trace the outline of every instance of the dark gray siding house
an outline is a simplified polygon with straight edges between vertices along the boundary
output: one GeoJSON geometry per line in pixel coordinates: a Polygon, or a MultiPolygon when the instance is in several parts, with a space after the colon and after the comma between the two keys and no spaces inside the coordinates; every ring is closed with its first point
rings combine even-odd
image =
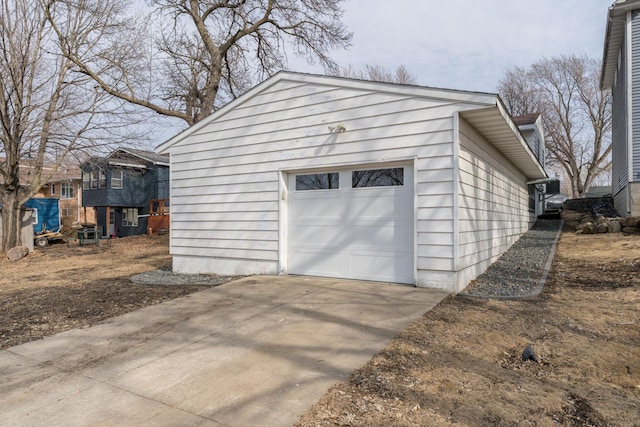
{"type": "Polygon", "coordinates": [[[92,158],[81,165],[83,180],[83,207],[95,208],[97,225],[102,229],[102,236],[121,237],[147,233],[150,200],[155,199],[169,199],[169,156],[159,155],[148,151],[120,148],[105,158],[92,158]]]}
{"type": "Polygon", "coordinates": [[[609,8],[604,46],[601,85],[602,89],[611,89],[613,98],[612,109],[613,118],[612,135],[612,189],[616,209],[619,214],[626,216],[640,216],[640,0],[618,0],[609,8]]]}

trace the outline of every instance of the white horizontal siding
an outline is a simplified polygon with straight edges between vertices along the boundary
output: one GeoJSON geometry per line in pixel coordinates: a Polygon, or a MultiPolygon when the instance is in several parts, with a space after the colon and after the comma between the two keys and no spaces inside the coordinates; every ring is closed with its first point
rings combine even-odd
{"type": "MultiPolygon", "coordinates": [[[[449,288],[453,287],[453,275],[449,274],[454,269],[454,230],[453,217],[454,195],[453,169],[454,165],[453,156],[453,140],[445,153],[422,157],[416,160],[416,180],[418,189],[416,199],[417,281],[417,285],[422,286],[449,288]]],[[[453,120],[450,116],[449,123],[453,128],[453,120]]]]}
{"type": "Polygon", "coordinates": [[[200,213],[223,212],[235,212],[239,211],[246,212],[277,211],[278,209],[278,205],[277,201],[252,201],[241,203],[239,202],[220,204],[194,203],[186,202],[171,207],[173,213],[200,213]]]}
{"type": "MultiPolygon", "coordinates": [[[[216,228],[188,229],[183,229],[172,231],[173,237],[177,239],[219,239],[220,241],[229,240],[234,240],[238,239],[242,240],[246,239],[246,230],[221,230],[216,228]]],[[[277,241],[278,237],[278,230],[252,230],[251,234],[255,241],[277,241]]]]}
{"type": "Polygon", "coordinates": [[[178,216],[189,215],[189,222],[198,222],[210,220],[219,221],[245,221],[254,222],[262,224],[272,221],[278,222],[278,215],[277,211],[249,212],[211,212],[207,213],[197,212],[193,212],[186,214],[178,214],[172,213],[171,216],[178,216]]]}
{"type": "Polygon", "coordinates": [[[481,273],[504,252],[527,230],[530,219],[528,208],[528,195],[525,176],[465,121],[460,119],[460,141],[458,197],[459,197],[458,266],[457,291],[461,290],[467,285],[469,280],[481,273]]]}
{"type": "Polygon", "coordinates": [[[239,231],[243,232],[248,231],[252,232],[271,231],[278,231],[278,223],[274,221],[249,221],[238,218],[231,221],[221,221],[217,219],[212,215],[211,219],[196,221],[190,220],[188,215],[175,215],[181,219],[174,219],[172,214],[172,223],[176,228],[172,230],[172,236],[177,235],[178,230],[209,230],[215,232],[239,231]]]}
{"type": "MultiPolygon", "coordinates": [[[[211,260],[198,268],[217,273],[255,268],[257,272],[279,272],[282,198],[280,183],[280,171],[312,170],[317,168],[336,169],[355,165],[414,159],[416,189],[416,244],[418,269],[450,272],[453,266],[453,229],[452,225],[453,189],[453,112],[472,106],[432,99],[320,85],[279,82],[265,91],[257,94],[219,117],[170,149],[172,172],[172,251],[175,269],[193,269],[195,262],[209,256],[211,260]],[[342,124],[347,130],[343,133],[332,133],[328,127],[342,124]]],[[[436,275],[419,274],[419,282],[436,275]]],[[[440,278],[452,277],[440,274],[440,278]]]]}
{"type": "Polygon", "coordinates": [[[243,174],[221,175],[211,175],[206,177],[206,179],[198,178],[176,178],[172,176],[172,180],[177,182],[180,181],[179,187],[187,188],[206,187],[212,185],[222,185],[244,183],[242,184],[259,183],[270,181],[277,181],[277,174],[272,171],[264,172],[259,172],[253,171],[243,174]]]}
{"type": "Polygon", "coordinates": [[[358,140],[350,136],[348,141],[339,134],[331,136],[308,137],[301,141],[289,141],[284,148],[274,148],[266,144],[262,150],[252,154],[223,157],[225,158],[211,157],[205,153],[200,153],[196,159],[184,159],[183,155],[175,154],[176,159],[173,165],[176,180],[187,178],[208,178],[211,174],[218,175],[247,174],[253,172],[261,173],[273,170],[273,163],[287,164],[287,161],[294,160],[299,164],[310,167],[322,160],[323,164],[347,164],[355,162],[371,162],[381,158],[416,156],[417,152],[427,152],[431,155],[441,156],[452,155],[450,144],[452,136],[450,131],[437,131],[428,135],[418,134],[384,135],[380,132],[370,135],[376,139],[358,140]],[[301,158],[300,153],[308,150],[309,155],[301,158]],[[305,159],[314,161],[302,163],[305,159]]]}
{"type": "MultiPolygon", "coordinates": [[[[236,259],[277,262],[277,251],[267,249],[263,250],[256,250],[238,249],[234,247],[230,248],[226,248],[210,247],[203,244],[203,241],[191,242],[185,244],[186,242],[177,241],[172,241],[172,254],[177,255],[193,255],[193,247],[198,247],[198,256],[222,259],[236,259]]],[[[185,273],[192,273],[192,271],[185,271],[185,273]]],[[[207,267],[204,266],[205,271],[200,272],[206,272],[207,267]]],[[[215,273],[221,273],[216,271],[215,273]]]]}

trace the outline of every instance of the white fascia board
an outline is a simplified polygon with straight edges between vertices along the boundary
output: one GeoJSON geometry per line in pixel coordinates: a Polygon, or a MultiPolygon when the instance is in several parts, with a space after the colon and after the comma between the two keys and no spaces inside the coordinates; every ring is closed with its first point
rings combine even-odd
{"type": "Polygon", "coordinates": [[[468,91],[413,85],[363,80],[341,77],[288,72],[282,72],[277,75],[282,74],[283,80],[294,81],[302,83],[309,83],[321,85],[343,86],[352,89],[366,90],[378,93],[388,93],[408,96],[421,97],[476,104],[487,105],[493,105],[496,94],[468,91]]]}

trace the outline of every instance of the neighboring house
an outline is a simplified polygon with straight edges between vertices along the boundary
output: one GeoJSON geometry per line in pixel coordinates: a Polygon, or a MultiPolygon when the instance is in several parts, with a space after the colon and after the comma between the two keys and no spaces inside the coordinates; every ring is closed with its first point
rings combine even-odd
{"type": "Polygon", "coordinates": [[[528,180],[546,179],[546,174],[497,95],[281,72],[157,148],[158,152],[171,155],[171,249],[174,271],[182,273],[252,274],[296,274],[405,283],[460,291],[503,253],[532,225],[536,215],[528,207],[528,180]]]}
{"type": "MultiPolygon", "coordinates": [[[[517,125],[534,155],[540,164],[544,167],[546,151],[544,137],[544,133],[541,114],[537,113],[532,113],[524,115],[513,117],[513,121],[517,125]]],[[[529,200],[529,209],[534,211],[537,217],[545,212],[544,199],[545,201],[545,183],[530,184],[528,188],[529,200]]]]}
{"type": "Polygon", "coordinates": [[[640,0],[617,1],[609,8],[604,46],[601,83],[602,89],[611,89],[613,98],[612,107],[613,120],[612,131],[612,190],[615,206],[619,214],[626,216],[640,216],[640,0]]]}
{"type": "MultiPolygon", "coordinates": [[[[80,167],[72,167],[60,166],[47,183],[40,190],[34,197],[56,198],[60,200],[60,211],[61,223],[63,230],[67,230],[84,223],[95,223],[95,217],[93,209],[89,209],[83,208],[82,201],[82,177],[80,167]]],[[[50,173],[45,167],[44,173],[50,173]]]]}
{"type": "MultiPolygon", "coordinates": [[[[68,230],[79,224],[89,222],[94,222],[93,210],[88,211],[82,208],[81,172],[78,166],[60,165],[54,173],[54,167],[49,164],[43,166],[41,173],[43,177],[49,177],[48,180],[33,197],[57,198],[60,199],[60,208],[62,229],[68,230]]],[[[32,170],[32,166],[22,163],[19,167],[20,181],[22,184],[30,182],[32,170]]]]}
{"type": "Polygon", "coordinates": [[[169,198],[169,157],[148,151],[120,148],[111,153],[105,158],[92,158],[82,164],[83,206],[94,208],[97,226],[101,227],[103,236],[120,237],[148,233],[148,220],[151,202],[161,198],[163,209],[169,198]]]}

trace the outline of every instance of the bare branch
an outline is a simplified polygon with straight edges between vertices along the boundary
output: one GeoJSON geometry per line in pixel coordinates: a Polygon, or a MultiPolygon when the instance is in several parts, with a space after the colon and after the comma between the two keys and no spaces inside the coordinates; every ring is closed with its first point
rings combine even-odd
{"type": "Polygon", "coordinates": [[[610,93],[599,89],[599,61],[582,56],[562,56],[549,59],[543,59],[531,65],[528,69],[516,68],[508,71],[498,85],[498,91],[513,115],[520,115],[533,112],[542,113],[546,139],[546,146],[552,162],[560,165],[570,179],[573,197],[582,197],[599,174],[608,169],[610,165],[611,145],[609,134],[611,127],[611,111],[609,103],[610,93]]]}
{"type": "Polygon", "coordinates": [[[0,2],[0,113],[0,201],[3,217],[3,239],[0,245],[0,251],[4,251],[20,242],[17,223],[21,205],[39,190],[68,158],[107,144],[126,142],[128,127],[137,115],[114,104],[113,98],[106,93],[95,89],[96,83],[78,70],[73,61],[61,54],[60,40],[64,39],[64,51],[77,52],[85,46],[99,45],[88,26],[94,23],[87,17],[89,0],[77,0],[78,7],[71,13],[56,15],[58,38],[53,31],[47,16],[56,0],[14,0],[0,2]],[[29,174],[20,174],[20,168],[27,169],[29,174]]]}
{"type": "MultiPolygon", "coordinates": [[[[351,36],[341,22],[342,12],[340,0],[151,0],[147,2],[150,6],[145,15],[134,20],[135,24],[131,24],[131,11],[123,6],[122,0],[49,0],[50,9],[72,10],[81,4],[90,10],[96,23],[90,34],[96,43],[75,50],[69,49],[64,35],[57,31],[64,52],[80,71],[89,76],[108,94],[165,116],[180,118],[190,125],[198,122],[225,103],[243,93],[259,81],[287,67],[286,52],[291,49],[311,62],[317,61],[329,70],[336,70],[336,64],[327,56],[330,50],[349,46],[351,36]],[[154,40],[154,44],[145,50],[140,47],[143,40],[154,40]],[[152,72],[139,73],[146,67],[152,72]]],[[[50,18],[55,29],[55,18],[50,18]]]]}
{"type": "Polygon", "coordinates": [[[366,80],[404,84],[416,84],[417,80],[416,77],[409,72],[404,65],[400,65],[395,71],[388,70],[380,66],[367,64],[363,69],[356,68],[350,65],[337,70],[336,75],[342,77],[366,80]]]}

